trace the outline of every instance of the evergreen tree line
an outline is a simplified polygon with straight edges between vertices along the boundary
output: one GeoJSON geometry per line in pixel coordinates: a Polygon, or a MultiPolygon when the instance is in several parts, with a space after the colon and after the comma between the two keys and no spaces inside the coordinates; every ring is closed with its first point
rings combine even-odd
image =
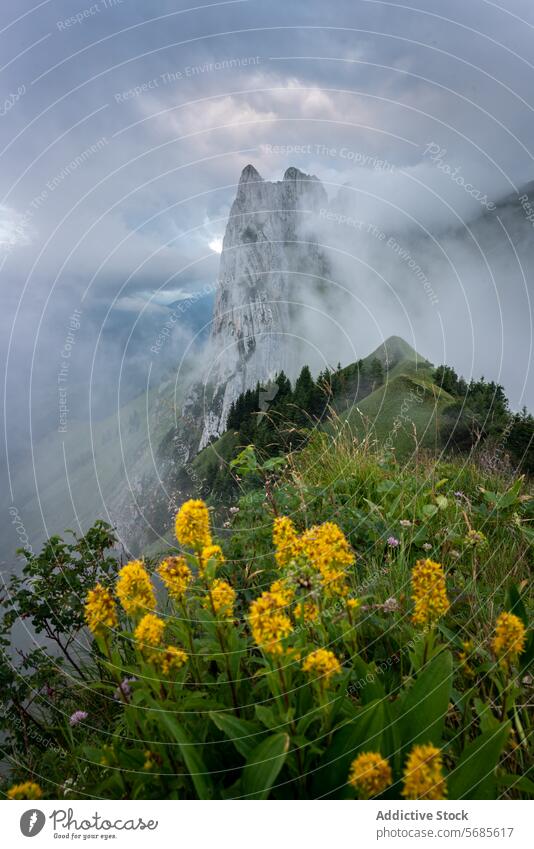
{"type": "Polygon", "coordinates": [[[501,385],[484,379],[467,381],[456,373],[452,367],[441,365],[434,372],[434,380],[437,385],[452,396],[455,400],[445,411],[442,435],[444,442],[461,451],[468,451],[477,444],[490,442],[500,446],[500,453],[508,453],[512,460],[521,470],[530,474],[534,473],[534,418],[525,407],[518,414],[510,411],[509,402],[501,385]]]}
{"type": "Polygon", "coordinates": [[[353,402],[373,391],[384,382],[384,370],[381,362],[376,358],[369,362],[359,361],[343,369],[339,366],[334,370],[326,368],[314,379],[308,366],[303,367],[293,386],[283,371],[268,385],[262,386],[258,383],[255,388],[243,392],[231,406],[227,421],[227,428],[238,433],[240,445],[253,444],[270,455],[296,448],[302,443],[307,431],[325,416],[328,405],[349,394],[353,402]]]}

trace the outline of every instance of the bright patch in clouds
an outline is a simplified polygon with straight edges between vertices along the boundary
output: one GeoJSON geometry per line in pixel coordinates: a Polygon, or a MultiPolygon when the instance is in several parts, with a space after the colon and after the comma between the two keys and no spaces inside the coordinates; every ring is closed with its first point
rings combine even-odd
{"type": "Polygon", "coordinates": [[[217,237],[209,242],[209,248],[217,254],[221,254],[223,249],[223,237],[217,237]]]}
{"type": "Polygon", "coordinates": [[[0,249],[7,249],[18,244],[27,244],[29,241],[27,222],[23,215],[8,207],[0,206],[0,249]]]}

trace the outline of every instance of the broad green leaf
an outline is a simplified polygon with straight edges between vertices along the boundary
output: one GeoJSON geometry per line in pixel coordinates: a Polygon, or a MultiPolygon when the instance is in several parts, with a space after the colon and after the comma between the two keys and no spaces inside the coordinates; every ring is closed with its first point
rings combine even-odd
{"type": "Polygon", "coordinates": [[[253,722],[241,719],[231,714],[227,713],[211,712],[209,716],[218,729],[222,731],[233,743],[238,752],[247,759],[265,732],[261,729],[259,725],[253,722]]]}
{"type": "Polygon", "coordinates": [[[158,719],[166,725],[172,737],[178,744],[181,756],[192,780],[199,799],[208,799],[213,798],[213,786],[208,772],[202,759],[200,752],[201,747],[199,743],[193,743],[177,720],[170,713],[164,712],[159,714],[158,719]]]}
{"type": "Polygon", "coordinates": [[[280,723],[279,719],[275,715],[273,709],[260,705],[255,705],[255,711],[256,715],[260,722],[268,729],[275,729],[279,727],[280,723]]]}
{"type": "Polygon", "coordinates": [[[369,665],[362,660],[359,655],[355,655],[352,659],[353,675],[347,689],[348,693],[358,698],[361,704],[366,704],[376,699],[385,698],[385,692],[378,673],[374,665],[369,665]]]}
{"type": "Polygon", "coordinates": [[[510,773],[496,776],[496,782],[499,787],[508,788],[526,793],[531,796],[534,796],[534,782],[528,776],[522,776],[510,773]]]}
{"type": "Polygon", "coordinates": [[[450,652],[444,651],[435,656],[422,672],[418,676],[414,684],[401,699],[398,719],[401,740],[404,747],[410,747],[417,743],[433,743],[439,746],[451,694],[452,684],[452,656],[450,652]]]}
{"type": "Polygon", "coordinates": [[[288,753],[290,741],[289,735],[282,733],[271,736],[258,745],[251,753],[248,758],[242,774],[242,794],[248,798],[267,799],[274,784],[284,764],[288,753]]]}
{"type": "Polygon", "coordinates": [[[524,478],[521,476],[508,491],[499,497],[496,504],[496,510],[504,509],[512,505],[517,500],[520,491],[522,487],[524,478]]]}
{"type": "Polygon", "coordinates": [[[360,751],[370,750],[382,752],[383,746],[383,732],[388,722],[385,699],[378,699],[362,708],[356,716],[342,727],[334,734],[332,742],[324,754],[319,768],[313,782],[313,797],[340,796],[346,790],[350,764],[360,751]]]}
{"type": "Polygon", "coordinates": [[[473,703],[480,722],[480,729],[482,733],[493,731],[501,725],[499,721],[492,712],[490,706],[486,704],[479,698],[475,698],[473,703]]]}
{"type": "Polygon", "coordinates": [[[466,747],[457,765],[451,772],[447,780],[449,799],[490,799],[495,798],[495,769],[508,735],[510,724],[506,722],[497,729],[486,732],[480,735],[466,747]]]}

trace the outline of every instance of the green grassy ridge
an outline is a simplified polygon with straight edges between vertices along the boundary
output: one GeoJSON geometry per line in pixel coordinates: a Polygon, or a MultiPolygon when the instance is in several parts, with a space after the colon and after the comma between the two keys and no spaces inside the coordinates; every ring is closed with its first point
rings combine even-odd
{"type": "Polygon", "coordinates": [[[398,455],[402,455],[415,449],[415,438],[420,447],[431,448],[439,447],[439,431],[442,412],[453,402],[453,398],[428,380],[406,374],[398,374],[361,401],[350,411],[349,420],[353,428],[361,435],[371,427],[374,435],[379,441],[391,439],[398,455]]]}
{"type": "MultiPolygon", "coordinates": [[[[376,358],[384,365],[389,364],[385,383],[366,396],[358,398],[359,390],[358,363],[353,363],[341,369],[339,374],[347,381],[343,393],[333,401],[332,407],[336,417],[347,419],[357,435],[362,436],[371,429],[375,438],[384,442],[394,432],[396,422],[403,412],[407,420],[402,422],[402,427],[395,430],[394,445],[398,455],[403,456],[413,451],[415,445],[412,422],[416,429],[419,447],[434,448],[439,440],[439,430],[444,411],[455,399],[433,382],[433,365],[399,337],[392,336],[360,362],[368,365],[376,358]],[[408,411],[404,412],[403,404],[407,401],[408,411]],[[438,431],[436,439],[436,423],[438,431]]],[[[238,450],[237,438],[230,440],[227,433],[198,455],[193,464],[199,471],[207,469],[216,455],[223,462],[229,462],[238,450]]],[[[332,432],[332,422],[327,420],[318,428],[332,432]]]]}

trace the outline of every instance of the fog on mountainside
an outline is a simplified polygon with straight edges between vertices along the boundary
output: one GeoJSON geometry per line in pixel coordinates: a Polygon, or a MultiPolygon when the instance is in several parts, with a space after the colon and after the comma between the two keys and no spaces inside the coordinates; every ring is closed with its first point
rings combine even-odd
{"type": "MultiPolygon", "coordinates": [[[[395,208],[388,197],[373,196],[357,185],[333,186],[290,166],[280,181],[266,181],[251,164],[242,171],[223,240],[214,306],[212,290],[169,305],[121,332],[120,313],[112,313],[115,347],[101,346],[89,372],[84,361],[83,327],[74,331],[72,362],[80,358],[69,376],[69,433],[53,430],[42,439],[36,429],[32,448],[17,452],[13,480],[17,509],[24,513],[24,533],[35,542],[67,526],[83,528],[99,515],[116,525],[124,545],[162,535],[179,498],[180,469],[187,468],[198,450],[224,432],[230,406],[242,391],[267,382],[283,369],[292,380],[306,362],[314,373],[357,361],[391,336],[401,337],[431,362],[452,364],[466,378],[485,376],[505,385],[515,407],[523,403],[529,359],[530,320],[527,285],[534,272],[534,242],[531,225],[519,200],[506,198],[491,211],[481,211],[466,222],[443,225],[438,216],[428,224],[395,208]],[[517,339],[513,352],[504,348],[504,339],[517,339]]],[[[16,524],[9,513],[3,525],[13,546],[17,543],[16,524]]]]}

